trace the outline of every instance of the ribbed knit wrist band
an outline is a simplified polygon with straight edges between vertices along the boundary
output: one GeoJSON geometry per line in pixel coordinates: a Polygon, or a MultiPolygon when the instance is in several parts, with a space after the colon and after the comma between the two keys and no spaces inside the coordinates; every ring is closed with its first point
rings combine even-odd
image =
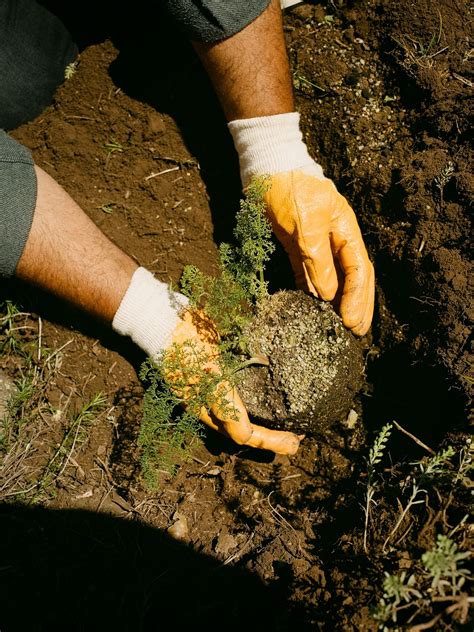
{"type": "Polygon", "coordinates": [[[296,112],[230,121],[228,126],[233,138],[235,147],[239,156],[242,185],[246,187],[253,176],[269,175],[301,169],[323,180],[324,176],[321,166],[314,161],[309,154],[299,127],[300,115],[296,112]]]}
{"type": "Polygon", "coordinates": [[[113,319],[112,326],[115,331],[122,335],[127,335],[144,351],[153,358],[165,349],[171,344],[173,332],[179,320],[179,312],[189,304],[187,298],[176,292],[171,291],[168,285],[158,280],[145,268],[140,267],[135,271],[128,288],[113,319]]]}

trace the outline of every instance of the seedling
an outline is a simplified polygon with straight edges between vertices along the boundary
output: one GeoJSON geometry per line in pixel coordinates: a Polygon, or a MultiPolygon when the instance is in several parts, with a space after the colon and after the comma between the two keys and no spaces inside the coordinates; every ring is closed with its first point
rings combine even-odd
{"type": "Polygon", "coordinates": [[[78,450],[79,446],[88,438],[87,429],[104,409],[108,399],[101,393],[97,393],[92,397],[90,401],[86,402],[67,424],[59,444],[57,448],[44,467],[37,481],[32,488],[35,492],[30,502],[36,502],[44,497],[45,493],[54,482],[61,477],[74,453],[78,450]]]}
{"type": "Polygon", "coordinates": [[[383,584],[383,595],[376,606],[371,609],[371,615],[384,632],[390,630],[389,621],[396,625],[395,629],[399,629],[399,615],[403,610],[409,623],[427,611],[429,607],[439,603],[447,603],[448,607],[429,621],[420,624],[411,628],[413,630],[423,630],[433,628],[444,615],[452,615],[458,610],[457,620],[460,624],[466,622],[470,605],[474,602],[474,598],[461,591],[471,572],[462,565],[472,555],[467,551],[459,551],[457,544],[447,536],[438,533],[436,545],[421,555],[422,568],[418,563],[419,570],[408,576],[405,570],[398,575],[385,572],[383,584]]]}
{"type": "Polygon", "coordinates": [[[19,310],[15,304],[10,301],[0,304],[0,311],[4,313],[0,318],[0,352],[3,353],[7,352],[18,353],[21,355],[28,355],[29,351],[25,343],[18,338],[20,333],[33,328],[28,325],[24,324],[17,324],[22,320],[24,321],[30,315],[19,310]]]}
{"type": "Polygon", "coordinates": [[[335,20],[335,16],[330,14],[326,14],[323,19],[322,22],[318,23],[318,26],[323,26],[321,25],[328,26],[333,25],[335,20]]]}
{"type": "Polygon", "coordinates": [[[308,86],[312,88],[316,89],[322,92],[326,92],[326,90],[317,84],[309,80],[303,76],[298,74],[293,74],[293,84],[296,90],[303,88],[304,86],[308,86]]]}
{"type": "Polygon", "coordinates": [[[98,207],[97,208],[106,214],[112,214],[115,206],[117,206],[113,203],[108,203],[110,204],[104,204],[98,207]]]}
{"type": "Polygon", "coordinates": [[[435,548],[427,552],[422,555],[422,561],[426,571],[431,579],[431,590],[445,597],[447,589],[452,597],[459,593],[471,571],[458,567],[458,564],[470,557],[470,553],[467,551],[462,552],[458,550],[457,544],[447,536],[438,534],[435,548]]]}
{"type": "Polygon", "coordinates": [[[455,453],[451,446],[430,458],[426,462],[420,461],[417,464],[421,473],[419,477],[412,476],[412,489],[410,497],[407,503],[395,525],[388,535],[383,545],[382,550],[384,551],[389,543],[397,532],[412,507],[425,501],[418,497],[428,494],[424,486],[434,479],[444,477],[449,471],[449,462],[451,458],[455,453]]]}
{"type": "Polygon", "coordinates": [[[369,457],[367,461],[367,483],[365,509],[364,544],[363,542],[364,549],[367,553],[367,541],[369,521],[372,504],[375,504],[374,497],[378,484],[375,479],[376,477],[376,465],[381,462],[385,449],[393,427],[392,424],[387,423],[382,429],[376,438],[374,443],[369,453],[369,457]]]}
{"type": "Polygon", "coordinates": [[[114,153],[117,152],[124,152],[125,147],[120,143],[113,138],[111,138],[109,142],[104,144],[104,148],[105,148],[107,153],[109,156],[114,153]]]}
{"type": "Polygon", "coordinates": [[[454,164],[452,161],[448,161],[444,168],[441,171],[439,175],[434,178],[434,183],[436,187],[439,191],[440,197],[440,203],[443,207],[444,199],[444,189],[445,187],[451,179],[455,170],[454,164]]]}
{"type": "Polygon", "coordinates": [[[406,57],[405,65],[410,69],[410,66],[418,65],[424,67],[431,67],[433,64],[433,59],[442,53],[448,50],[449,46],[440,47],[443,34],[443,23],[441,14],[439,11],[439,26],[437,31],[433,32],[429,42],[425,44],[424,42],[411,36],[406,33],[401,35],[399,39],[392,36],[392,38],[402,49],[406,57]]]}
{"type": "Polygon", "coordinates": [[[146,484],[152,488],[157,486],[159,471],[173,473],[178,463],[186,459],[192,442],[200,436],[199,413],[202,407],[217,406],[229,416],[234,414],[222,391],[222,383],[233,384],[235,373],[245,364],[266,362],[265,358],[241,359],[247,348],[245,329],[253,314],[257,304],[268,296],[267,283],[264,277],[265,266],[274,250],[271,227],[265,216],[263,196],[267,186],[265,178],[254,180],[248,188],[236,217],[235,236],[238,244],[222,244],[220,248],[220,274],[215,277],[207,276],[194,266],[185,267],[180,288],[189,299],[192,307],[205,313],[216,326],[219,351],[219,373],[205,370],[211,360],[191,345],[175,345],[160,359],[154,363],[149,360],[142,366],[141,378],[148,382],[143,405],[143,416],[138,445],[142,448],[142,471],[146,484]],[[167,376],[173,376],[172,386],[167,380],[167,376]]]}

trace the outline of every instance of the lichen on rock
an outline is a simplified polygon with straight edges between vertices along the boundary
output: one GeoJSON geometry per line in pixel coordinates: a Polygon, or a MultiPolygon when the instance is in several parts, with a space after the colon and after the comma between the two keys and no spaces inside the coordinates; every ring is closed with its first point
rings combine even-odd
{"type": "Polygon", "coordinates": [[[250,415],[257,421],[267,426],[311,434],[323,430],[335,422],[344,419],[349,411],[355,395],[362,385],[364,366],[362,348],[358,340],[344,326],[341,319],[329,303],[320,301],[300,291],[285,291],[272,295],[261,305],[247,332],[252,355],[263,354],[269,358],[269,366],[251,366],[239,372],[238,388],[250,415]]]}

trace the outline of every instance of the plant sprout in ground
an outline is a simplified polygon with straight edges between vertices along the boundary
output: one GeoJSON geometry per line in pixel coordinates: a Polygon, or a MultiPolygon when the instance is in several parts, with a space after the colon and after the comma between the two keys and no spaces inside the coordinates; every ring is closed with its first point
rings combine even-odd
{"type": "Polygon", "coordinates": [[[32,328],[30,326],[20,322],[26,320],[30,315],[19,310],[15,304],[8,300],[0,305],[0,312],[3,314],[0,317],[0,352],[3,354],[9,352],[17,353],[24,356],[29,346],[24,343],[20,343],[16,334],[32,328]]]}
{"type": "Polygon", "coordinates": [[[14,304],[7,302],[0,306],[0,348],[5,357],[14,353],[16,377],[12,379],[13,391],[6,404],[6,410],[0,417],[0,501],[7,502],[13,499],[28,504],[41,502],[53,496],[56,484],[63,484],[71,462],[77,464],[75,460],[88,439],[90,426],[104,410],[107,399],[101,394],[97,394],[81,406],[78,412],[71,414],[69,409],[72,394],[53,408],[48,399],[48,393],[61,367],[62,359],[61,348],[52,351],[41,345],[41,319],[38,320],[38,327],[33,326],[31,314],[20,312],[14,304]],[[49,435],[54,430],[54,441],[49,435]]]}
{"type": "MultiPolygon", "coordinates": [[[[408,564],[410,571],[392,572],[385,570],[381,597],[376,606],[371,608],[371,614],[382,631],[408,629],[414,632],[430,629],[445,629],[436,627],[439,623],[457,622],[463,624],[467,622],[470,608],[474,602],[474,598],[468,593],[468,584],[472,579],[466,564],[471,555],[468,549],[471,525],[467,524],[469,515],[465,515],[453,528],[448,522],[446,512],[456,493],[468,492],[472,485],[467,475],[472,467],[471,454],[471,442],[469,438],[457,452],[450,446],[431,457],[415,464],[418,471],[409,477],[412,487],[410,498],[404,507],[397,501],[402,509],[399,516],[384,542],[381,552],[400,530],[401,525],[410,514],[411,524],[396,544],[398,549],[415,522],[414,506],[421,504],[426,507],[427,522],[419,532],[428,534],[435,524],[439,524],[437,535],[431,537],[432,545],[424,553],[413,556],[407,551],[403,562],[408,564]],[[429,492],[432,488],[436,489],[436,494],[431,502],[429,492]],[[436,500],[439,506],[437,510],[429,505],[436,500]],[[454,456],[458,456],[458,465],[454,465],[454,456]],[[448,492],[447,500],[443,491],[448,492]]],[[[369,462],[374,462],[380,446],[380,439],[387,435],[384,427],[369,455],[369,462]]],[[[394,559],[387,556],[387,564],[393,563],[394,559]]]]}
{"type": "Polygon", "coordinates": [[[67,65],[64,72],[64,76],[66,80],[67,80],[71,79],[74,75],[76,73],[79,62],[77,61],[73,61],[67,65]]]}
{"type": "Polygon", "coordinates": [[[462,564],[463,561],[470,557],[470,553],[467,551],[460,552],[456,543],[448,537],[439,533],[437,537],[436,547],[432,550],[427,552],[422,555],[422,561],[425,569],[431,580],[431,591],[439,593],[442,597],[446,596],[446,590],[452,596],[458,594],[468,578],[471,571],[459,567],[458,564],[462,564]]]}
{"type": "Polygon", "coordinates": [[[459,551],[457,544],[447,536],[438,533],[435,547],[421,555],[422,568],[418,563],[417,571],[409,575],[403,570],[399,575],[386,573],[383,585],[383,595],[376,606],[372,608],[371,614],[382,630],[390,630],[389,623],[396,624],[395,629],[401,629],[399,618],[401,611],[405,611],[405,619],[410,623],[425,612],[428,613],[435,604],[447,605],[444,610],[428,621],[409,627],[412,631],[432,628],[446,615],[457,614],[458,623],[466,623],[470,605],[474,602],[474,598],[461,591],[471,572],[462,565],[472,554],[467,551],[459,551]]]}
{"type": "Polygon", "coordinates": [[[367,553],[367,541],[369,521],[371,511],[371,507],[374,502],[373,498],[378,485],[375,479],[376,473],[376,466],[381,461],[389,438],[393,427],[389,422],[382,429],[376,438],[374,443],[369,453],[369,457],[367,461],[367,483],[365,509],[364,544],[364,549],[367,553]]]}
{"type": "Polygon", "coordinates": [[[453,448],[450,446],[434,456],[428,459],[425,464],[422,460],[417,463],[420,471],[419,477],[412,476],[412,491],[409,499],[399,518],[385,540],[383,547],[384,551],[397,532],[412,507],[423,502],[419,497],[428,493],[423,486],[429,483],[435,479],[439,479],[449,474],[449,461],[455,453],[453,448]]]}
{"type": "Polygon", "coordinates": [[[199,436],[200,423],[198,419],[201,408],[216,406],[230,415],[229,405],[219,385],[225,382],[233,385],[235,372],[249,363],[265,363],[266,358],[243,359],[247,350],[245,330],[258,304],[268,296],[267,283],[264,277],[265,266],[274,250],[271,226],[265,215],[264,194],[268,187],[266,178],[257,178],[249,185],[236,217],[235,244],[220,244],[220,270],[216,277],[206,275],[194,266],[186,266],[181,281],[182,292],[189,298],[192,309],[204,311],[216,328],[219,357],[211,360],[219,363],[220,373],[210,372],[204,369],[210,361],[191,345],[175,345],[157,362],[147,361],[142,368],[141,376],[148,384],[143,403],[143,417],[139,439],[142,455],[142,472],[148,486],[156,488],[158,471],[173,472],[177,464],[186,458],[193,438],[199,436]],[[173,386],[169,386],[166,376],[173,376],[173,386]]]}

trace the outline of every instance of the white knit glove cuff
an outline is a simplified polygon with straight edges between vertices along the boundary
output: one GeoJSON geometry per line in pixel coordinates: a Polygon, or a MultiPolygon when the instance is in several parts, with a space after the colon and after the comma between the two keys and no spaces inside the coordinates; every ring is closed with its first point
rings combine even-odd
{"type": "Polygon", "coordinates": [[[140,267],[135,271],[128,288],[113,319],[112,328],[120,334],[129,336],[138,346],[150,356],[154,358],[171,344],[173,332],[178,323],[180,311],[189,304],[187,298],[180,294],[172,291],[165,283],[159,281],[145,268],[140,267]]]}
{"type": "Polygon", "coordinates": [[[282,114],[230,121],[228,126],[233,138],[235,147],[239,156],[242,185],[245,189],[253,176],[272,175],[283,172],[301,169],[323,180],[324,176],[321,166],[312,159],[303,140],[299,125],[300,115],[296,112],[282,114]]]}

